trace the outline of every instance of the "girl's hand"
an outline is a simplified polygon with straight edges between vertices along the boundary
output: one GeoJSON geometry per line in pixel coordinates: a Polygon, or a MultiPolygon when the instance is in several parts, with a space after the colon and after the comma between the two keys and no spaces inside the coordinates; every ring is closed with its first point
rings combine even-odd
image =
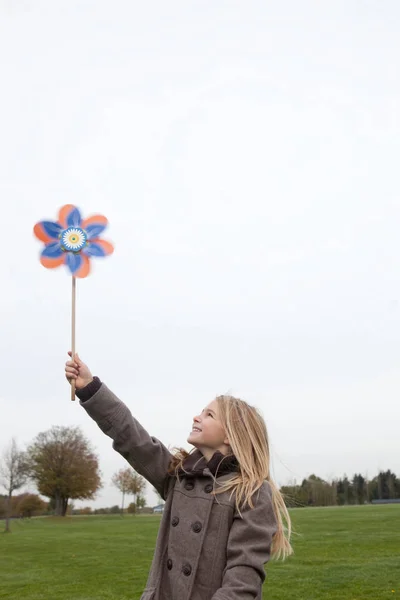
{"type": "MultiPolygon", "coordinates": [[[[65,369],[65,375],[70,384],[74,379],[75,381],[76,389],[82,389],[92,381],[93,381],[93,377],[87,365],[82,362],[77,354],[75,354],[75,360],[70,360],[66,362],[65,369]]],[[[71,351],[67,354],[72,357],[71,351]]]]}

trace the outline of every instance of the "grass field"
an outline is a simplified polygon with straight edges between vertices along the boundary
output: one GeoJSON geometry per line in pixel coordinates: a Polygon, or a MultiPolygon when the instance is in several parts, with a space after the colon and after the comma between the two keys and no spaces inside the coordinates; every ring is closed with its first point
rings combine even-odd
{"type": "MultiPolygon", "coordinates": [[[[146,581],[160,518],[155,516],[91,516],[60,519],[42,518],[12,522],[12,534],[0,534],[0,598],[12,600],[138,600],[146,581]]],[[[400,505],[296,509],[291,512],[297,534],[294,539],[295,555],[284,563],[270,563],[263,597],[272,600],[385,600],[400,599],[400,505]]]]}

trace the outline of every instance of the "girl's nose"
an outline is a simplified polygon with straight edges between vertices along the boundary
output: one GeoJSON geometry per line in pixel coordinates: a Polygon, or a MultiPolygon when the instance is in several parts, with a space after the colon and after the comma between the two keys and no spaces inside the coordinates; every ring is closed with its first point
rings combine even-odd
{"type": "Polygon", "coordinates": [[[200,422],[201,420],[200,416],[195,416],[193,420],[195,421],[193,422],[200,422]]]}

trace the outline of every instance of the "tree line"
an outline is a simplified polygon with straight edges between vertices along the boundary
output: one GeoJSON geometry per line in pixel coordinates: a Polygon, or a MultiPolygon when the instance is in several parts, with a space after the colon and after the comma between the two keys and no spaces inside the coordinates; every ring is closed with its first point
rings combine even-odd
{"type": "Polygon", "coordinates": [[[346,476],[331,481],[327,481],[313,474],[303,480],[300,485],[293,485],[281,486],[287,507],[318,506],[347,505],[365,504],[375,501],[395,500],[400,499],[400,479],[391,470],[381,471],[370,480],[360,474],[355,474],[350,479],[346,476]]]}

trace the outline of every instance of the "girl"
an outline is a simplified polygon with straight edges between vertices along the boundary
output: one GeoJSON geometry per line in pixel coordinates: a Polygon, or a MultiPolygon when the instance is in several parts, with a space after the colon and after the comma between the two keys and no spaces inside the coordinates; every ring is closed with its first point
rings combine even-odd
{"type": "Polygon", "coordinates": [[[187,441],[195,448],[190,454],[181,449],[173,455],[159,440],[150,436],[128,409],[88,368],[76,355],[74,360],[67,361],[65,370],[68,381],[75,380],[77,394],[85,410],[96,422],[102,431],[113,440],[113,447],[143,476],[155,487],[165,501],[165,506],[148,581],[141,600],[262,600],[262,584],[265,578],[264,565],[271,556],[285,557],[292,552],[290,544],[290,519],[282,497],[270,476],[268,439],[265,423],[256,410],[243,401],[230,396],[218,396],[195,418],[187,441]],[[287,522],[287,536],[282,520],[287,522]]]}

